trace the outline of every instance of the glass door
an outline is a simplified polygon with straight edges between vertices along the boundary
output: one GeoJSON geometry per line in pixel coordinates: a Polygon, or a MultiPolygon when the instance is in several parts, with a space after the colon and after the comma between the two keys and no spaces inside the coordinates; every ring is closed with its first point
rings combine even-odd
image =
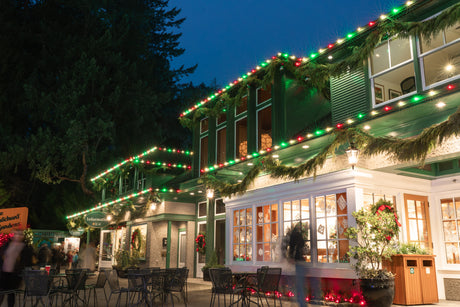
{"type": "Polygon", "coordinates": [[[115,231],[113,230],[101,230],[100,248],[99,259],[99,268],[111,268],[114,263],[114,248],[113,250],[115,239],[115,231]]]}
{"type": "Polygon", "coordinates": [[[418,244],[420,247],[432,250],[432,242],[430,226],[429,211],[429,207],[428,198],[425,196],[412,195],[408,194],[404,194],[406,215],[406,223],[408,243],[418,244]]]}
{"type": "Polygon", "coordinates": [[[178,259],[178,266],[179,268],[187,266],[186,265],[186,233],[185,231],[181,231],[180,233],[179,231],[179,240],[178,259]]]}

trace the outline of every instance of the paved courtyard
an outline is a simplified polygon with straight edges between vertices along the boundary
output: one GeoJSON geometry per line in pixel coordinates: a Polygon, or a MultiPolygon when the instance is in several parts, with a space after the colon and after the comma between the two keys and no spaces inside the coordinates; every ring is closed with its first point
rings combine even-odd
{"type": "MultiPolygon", "coordinates": [[[[188,302],[187,306],[196,307],[209,306],[211,295],[211,282],[203,281],[202,279],[194,278],[188,278],[188,302]]],[[[428,305],[416,305],[419,307],[456,307],[460,306],[460,301],[444,301],[439,302],[438,304],[428,305]]],[[[115,306],[116,302],[116,298],[112,297],[111,302],[107,306],[102,290],[98,289],[97,291],[98,295],[98,302],[97,307],[110,306],[115,306]]],[[[283,307],[294,307],[299,306],[295,301],[283,300],[283,307]]],[[[120,286],[127,287],[127,279],[120,279],[120,286]]],[[[175,300],[174,306],[181,307],[186,305],[182,302],[175,300]]],[[[1,307],[7,307],[6,297],[0,306],[1,307]]],[[[88,283],[94,283],[97,277],[91,277],[88,283]]],[[[106,292],[109,293],[109,288],[106,283],[106,292]]],[[[22,306],[22,300],[20,305],[18,301],[15,306],[22,306]]],[[[95,307],[93,302],[91,299],[90,306],[95,307]]],[[[26,306],[32,306],[28,300],[26,306]]],[[[273,305],[273,300],[269,300],[272,307],[273,305]]],[[[223,306],[223,300],[221,300],[221,306],[223,306]]],[[[167,306],[171,306],[169,300],[167,306]]],[[[311,307],[319,306],[317,305],[311,305],[311,307]]],[[[123,304],[124,307],[124,300],[122,300],[123,304]]],[[[227,300],[227,306],[228,304],[228,298],[227,300]]],[[[217,301],[215,305],[217,307],[217,301]]]]}

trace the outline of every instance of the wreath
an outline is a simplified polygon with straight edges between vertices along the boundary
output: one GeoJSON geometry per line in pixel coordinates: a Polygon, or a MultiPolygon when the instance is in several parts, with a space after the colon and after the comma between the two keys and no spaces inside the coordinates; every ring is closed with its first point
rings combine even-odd
{"type": "Polygon", "coordinates": [[[205,235],[203,234],[199,234],[196,238],[195,240],[196,244],[196,251],[201,254],[205,254],[206,251],[205,250],[206,243],[205,240],[205,235]]]}
{"type": "Polygon", "coordinates": [[[141,234],[139,229],[135,229],[133,232],[131,239],[132,250],[133,249],[140,251],[141,245],[141,234]]]}
{"type": "Polygon", "coordinates": [[[398,217],[394,207],[391,201],[380,199],[380,200],[373,205],[372,204],[371,211],[375,214],[380,216],[381,212],[385,212],[390,213],[394,215],[394,221],[395,221],[392,226],[391,224],[389,230],[388,228],[388,233],[386,237],[389,242],[393,237],[394,236],[399,233],[399,227],[401,227],[402,226],[398,219],[398,217]]]}

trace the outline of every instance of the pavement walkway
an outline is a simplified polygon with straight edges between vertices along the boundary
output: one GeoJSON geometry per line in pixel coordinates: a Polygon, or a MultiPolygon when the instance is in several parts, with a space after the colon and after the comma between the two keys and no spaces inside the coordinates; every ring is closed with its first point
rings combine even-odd
{"type": "MultiPolygon", "coordinates": [[[[200,278],[189,278],[187,282],[188,288],[188,302],[187,306],[192,307],[196,307],[209,306],[211,295],[211,282],[204,281],[200,278]]],[[[112,297],[112,299],[107,306],[102,290],[98,289],[97,291],[98,297],[98,302],[97,306],[94,306],[93,302],[91,301],[89,306],[91,307],[115,306],[117,300],[112,297]]],[[[417,305],[417,307],[456,307],[460,306],[460,301],[451,301],[441,300],[439,303],[430,305],[417,305]]],[[[282,303],[284,307],[297,307],[298,305],[295,301],[284,299],[282,303]]],[[[120,278],[120,286],[127,287],[127,279],[120,278]]],[[[174,306],[181,307],[186,305],[182,302],[175,300],[174,306]]],[[[6,297],[0,306],[1,307],[7,307],[6,297]]],[[[96,277],[91,277],[88,283],[93,283],[96,281],[96,277]]],[[[25,306],[32,306],[28,300],[25,306]]],[[[108,285],[106,283],[106,292],[109,293],[108,285]]],[[[22,306],[22,300],[20,305],[18,301],[15,306],[22,306]]],[[[320,305],[310,305],[311,307],[315,307],[320,305]]],[[[223,300],[221,300],[221,306],[223,306],[223,300]]],[[[169,300],[167,306],[171,306],[169,300]]],[[[273,305],[272,299],[269,304],[273,305]]],[[[397,307],[401,305],[393,305],[395,307],[397,307]]],[[[327,307],[332,305],[323,305],[327,307]]],[[[123,304],[124,300],[122,300],[123,304]]]]}

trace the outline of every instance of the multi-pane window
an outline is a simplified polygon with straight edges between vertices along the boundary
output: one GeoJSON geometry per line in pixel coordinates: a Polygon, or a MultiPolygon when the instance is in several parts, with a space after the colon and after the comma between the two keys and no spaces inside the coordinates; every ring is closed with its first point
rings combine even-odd
{"type": "Polygon", "coordinates": [[[271,88],[271,84],[270,84],[266,87],[268,88],[261,88],[257,89],[257,104],[260,104],[270,99],[271,99],[272,95],[271,88]]]}
{"type": "Polygon", "coordinates": [[[202,137],[200,141],[200,168],[202,169],[208,166],[208,136],[204,136],[206,137],[202,137]]]}
{"type": "Polygon", "coordinates": [[[223,128],[218,130],[217,133],[217,163],[224,163],[226,160],[226,129],[225,127],[223,128]]]}
{"type": "Polygon", "coordinates": [[[248,96],[244,96],[241,100],[241,102],[237,107],[236,105],[235,115],[238,115],[242,113],[247,111],[248,96]]]}
{"type": "Polygon", "coordinates": [[[265,261],[263,262],[272,261],[278,261],[280,256],[276,253],[276,249],[279,235],[278,204],[276,203],[256,207],[256,257],[257,261],[265,261]]]}
{"type": "Polygon", "coordinates": [[[257,112],[258,135],[258,150],[264,150],[272,147],[272,126],[271,113],[272,109],[270,105],[267,107],[262,109],[257,112]]]}
{"type": "Polygon", "coordinates": [[[225,212],[225,205],[222,199],[216,199],[215,204],[215,212],[216,216],[218,214],[224,214],[225,212]]]}
{"type": "Polygon", "coordinates": [[[246,157],[248,152],[247,149],[247,132],[248,124],[247,117],[237,121],[235,125],[235,129],[236,131],[235,135],[236,145],[235,152],[236,150],[236,158],[246,157]]]}
{"type": "Polygon", "coordinates": [[[349,242],[345,235],[345,232],[348,227],[347,204],[346,193],[341,193],[315,197],[316,232],[317,246],[317,261],[321,263],[350,262],[347,254],[349,247],[349,242]]]}
{"type": "Polygon", "coordinates": [[[208,131],[209,127],[209,123],[208,118],[207,118],[200,120],[200,133],[204,133],[204,132],[208,131]]]}
{"type": "Polygon", "coordinates": [[[298,199],[290,201],[283,201],[283,220],[284,236],[288,235],[299,223],[302,228],[302,234],[305,241],[305,247],[303,253],[303,257],[306,262],[311,262],[311,247],[310,224],[311,223],[310,216],[310,211],[309,198],[303,199],[298,199]]]}
{"type": "Polygon", "coordinates": [[[458,23],[436,34],[428,39],[421,37],[420,40],[420,55],[425,86],[430,86],[444,80],[449,80],[458,77],[460,73],[460,23],[458,23]]]}
{"type": "Polygon", "coordinates": [[[442,220],[443,228],[444,241],[446,254],[446,262],[449,264],[460,264],[460,250],[459,246],[460,242],[460,197],[451,198],[441,199],[442,220]]]}
{"type": "Polygon", "coordinates": [[[207,204],[206,202],[202,202],[198,204],[198,217],[206,217],[207,215],[207,204]]]}
{"type": "Polygon", "coordinates": [[[370,71],[374,106],[396,98],[402,95],[414,92],[416,91],[415,78],[415,73],[412,54],[411,42],[411,38],[400,38],[396,37],[388,40],[375,48],[370,58],[370,71]]]}
{"type": "Polygon", "coordinates": [[[252,208],[244,208],[246,209],[233,210],[233,242],[232,246],[233,250],[233,261],[252,261],[253,256],[252,245],[252,236],[253,232],[252,223],[252,208]]]}

